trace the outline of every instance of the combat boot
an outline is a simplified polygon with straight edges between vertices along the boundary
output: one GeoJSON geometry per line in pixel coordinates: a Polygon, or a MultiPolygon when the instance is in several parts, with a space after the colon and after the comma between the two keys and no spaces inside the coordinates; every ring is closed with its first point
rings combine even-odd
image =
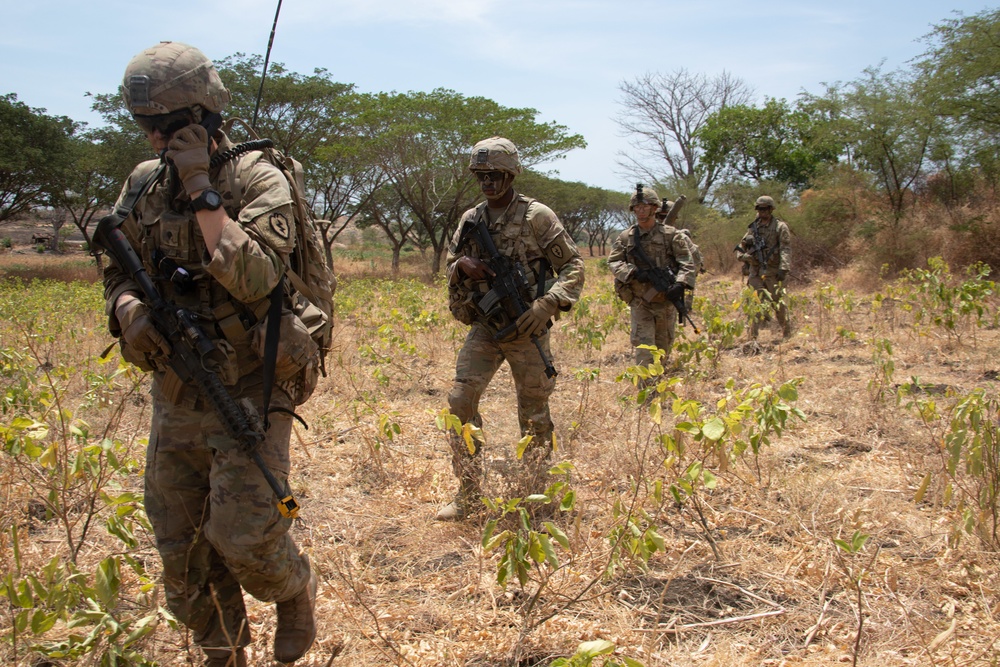
{"type": "Polygon", "coordinates": [[[247,667],[247,660],[243,647],[239,647],[234,650],[220,649],[202,649],[206,656],[204,667],[247,667]]]}
{"type": "Polygon", "coordinates": [[[478,480],[462,479],[459,488],[452,502],[442,507],[435,516],[435,520],[444,521],[455,521],[462,520],[470,516],[478,509],[479,499],[481,494],[478,480]]]}
{"type": "Polygon", "coordinates": [[[314,612],[318,582],[315,573],[311,572],[309,582],[305,588],[294,597],[288,600],[277,602],[276,606],[277,618],[277,626],[274,638],[274,657],[276,661],[286,663],[294,662],[307,652],[314,642],[316,635],[314,612]]]}

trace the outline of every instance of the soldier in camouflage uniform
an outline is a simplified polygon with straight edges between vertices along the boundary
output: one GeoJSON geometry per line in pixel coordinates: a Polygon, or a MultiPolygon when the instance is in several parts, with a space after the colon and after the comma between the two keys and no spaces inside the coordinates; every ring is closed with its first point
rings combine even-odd
{"type": "MultiPolygon", "coordinates": [[[[516,146],[506,138],[492,137],[474,145],[469,168],[478,180],[486,201],[464,213],[451,243],[447,259],[450,310],[461,323],[472,325],[457,359],[455,379],[449,397],[450,411],[464,423],[483,424],[478,407],[484,390],[505,359],[509,362],[515,384],[521,433],[535,436],[525,458],[541,462],[551,454],[553,426],[547,401],[554,388],[555,380],[546,376],[543,361],[531,338],[537,337],[546,355],[551,359],[548,329],[554,316],[569,310],[579,298],[584,284],[583,262],[574,242],[551,209],[532,198],[516,193],[511,184],[522,170],[516,146]],[[473,239],[467,242],[462,233],[467,222],[472,222],[483,215],[498,251],[522,264],[532,294],[524,295],[531,307],[515,323],[501,319],[486,319],[478,304],[490,287],[491,270],[483,260],[488,257],[473,239]],[[498,341],[494,336],[512,324],[517,324],[511,336],[498,341]],[[531,300],[542,284],[544,295],[531,300]]],[[[475,452],[471,454],[463,439],[451,434],[449,438],[454,471],[461,485],[455,499],[437,513],[437,520],[453,520],[465,518],[478,504],[482,474],[480,444],[475,441],[475,452]]]]}
{"type": "MultiPolygon", "coordinates": [[[[738,259],[746,265],[748,273],[748,285],[756,291],[762,303],[774,308],[785,339],[793,335],[784,300],[784,281],[790,268],[791,253],[789,228],[785,222],[773,217],[774,201],[770,196],[760,196],[754,205],[758,216],[749,226],[748,231],[736,249],[738,259]],[[761,247],[758,251],[754,249],[759,237],[761,247]]],[[[750,324],[750,336],[756,340],[762,322],[769,320],[769,314],[752,318],[750,324]]]]}
{"type": "Polygon", "coordinates": [[[672,226],[656,221],[656,213],[661,201],[654,189],[642,186],[640,199],[638,191],[632,195],[629,208],[636,215],[636,223],[621,233],[614,243],[608,261],[615,280],[616,294],[631,306],[631,344],[636,347],[636,365],[647,365],[653,362],[652,351],[637,347],[641,345],[654,345],[669,354],[674,340],[677,312],[670,299],[684,298],[686,291],[693,289],[697,272],[687,237],[672,226]],[[671,288],[672,293],[657,292],[649,280],[648,269],[655,268],[671,268],[677,281],[671,288]],[[653,263],[652,267],[636,254],[635,246],[637,238],[648,259],[653,263]]]}
{"type": "MultiPolygon", "coordinates": [[[[148,179],[163,159],[170,165],[141,197],[121,228],[166,301],[193,312],[225,360],[217,371],[233,397],[262,405],[263,381],[260,339],[270,293],[285,270],[285,262],[294,245],[292,197],[285,175],[254,151],[210,168],[210,156],[234,146],[218,127],[229,96],[213,65],[200,50],[180,43],[163,42],[136,55],[126,69],[121,91],[128,107],[160,158],[139,164],[125,184],[118,206],[136,184],[148,179]],[[234,199],[232,183],[240,177],[241,201],[234,199]]],[[[194,386],[183,383],[163,361],[170,345],[154,327],[139,286],[110,258],[103,278],[110,331],[120,338],[122,357],[153,373],[153,409],[145,472],[145,505],[163,562],[163,579],[168,607],[189,629],[207,657],[206,665],[246,665],[244,648],[251,640],[242,592],[278,604],[274,651],[276,660],[290,663],[305,654],[316,636],[313,614],[317,581],[306,558],[288,533],[292,520],[279,515],[275,496],[259,470],[239,448],[194,386]]],[[[289,475],[289,413],[275,412],[259,453],[282,485],[289,475]]],[[[287,340],[282,334],[272,406],[290,412],[297,402],[282,382],[303,366],[284,352],[303,341],[287,340]]]]}
{"type": "MultiPolygon", "coordinates": [[[[685,300],[686,310],[691,311],[693,307],[694,290],[696,286],[696,279],[698,275],[706,272],[703,255],[698,245],[694,242],[691,230],[684,228],[676,227],[677,233],[684,235],[689,245],[693,262],[697,270],[695,280],[691,285],[691,289],[686,292],[685,300]]],[[[686,195],[681,195],[677,201],[663,200],[656,214],[657,223],[673,226],[680,210],[686,200],[686,195]]]]}

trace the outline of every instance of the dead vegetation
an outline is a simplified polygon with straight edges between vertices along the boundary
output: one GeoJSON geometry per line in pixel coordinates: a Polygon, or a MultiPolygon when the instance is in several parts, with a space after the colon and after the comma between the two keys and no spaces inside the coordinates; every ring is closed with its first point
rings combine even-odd
{"type": "MultiPolygon", "coordinates": [[[[670,480],[656,438],[677,420],[664,405],[664,429],[653,426],[647,407],[635,405],[633,386],[614,379],[632,362],[625,321],[614,321],[609,276],[596,261],[588,261],[588,320],[564,319],[554,327],[553,347],[560,376],[550,405],[557,428],[556,460],[574,463],[569,478],[578,498],[572,511],[549,513],[571,547],[558,550],[558,567],[535,566],[527,584],[496,585],[499,552],[483,550],[483,532],[492,513],[458,524],[434,522],[435,511],[455,490],[447,446],[434,418],[446,405],[456,352],[466,330],[448,317],[442,288],[428,279],[392,283],[381,280],[382,266],[365,260],[341,262],[335,349],[329,359],[330,374],[302,412],[311,427],[293,434],[293,488],[304,509],[292,532],[321,576],[318,644],[299,665],[529,667],[572,655],[582,641],[613,641],[619,654],[652,665],[810,665],[852,663],[863,665],[995,665],[1000,593],[997,552],[975,536],[956,532],[962,509],[945,488],[939,435],[905,406],[915,391],[943,406],[978,387],[996,395],[998,332],[994,323],[959,322],[959,335],[915,319],[901,302],[871,309],[873,285],[846,296],[859,279],[847,272],[793,287],[796,336],[784,343],[777,331],[764,331],[758,348],[747,352],[741,344],[671,370],[676,395],[711,407],[727,396],[730,377],[737,387],[802,379],[795,404],[806,415],[752,459],[746,454],[723,467],[704,457],[719,482],[698,494],[698,509],[654,499],[653,480],[670,480]],[[647,560],[622,555],[613,569],[614,533],[630,517],[647,521],[664,540],[647,560]],[[836,547],[835,538],[849,542],[856,531],[870,537],[853,554],[836,547]],[[891,340],[891,373],[876,352],[878,340],[891,340]],[[579,332],[586,326],[605,327],[601,346],[579,332]],[[936,474],[921,494],[926,473],[936,474]]],[[[7,447],[0,465],[0,557],[8,576],[37,571],[55,555],[67,556],[59,526],[31,502],[37,496],[7,447]],[[19,566],[15,569],[11,531],[16,524],[20,538],[19,566]]],[[[518,439],[513,384],[504,366],[483,398],[489,495],[508,497],[520,464],[513,454],[518,439]]],[[[141,654],[162,664],[198,664],[189,636],[162,623],[142,644],[141,654]]],[[[78,360],[95,355],[108,343],[99,311],[80,325],[91,333],[52,343],[51,364],[71,350],[78,360]]],[[[139,458],[149,413],[142,392],[127,401],[117,432],[139,458]]],[[[268,665],[274,610],[248,597],[255,664],[268,665]]],[[[15,606],[7,603],[1,630],[6,664],[45,665],[12,630],[15,606]]],[[[698,289],[721,307],[726,321],[737,322],[738,277],[716,276],[698,289]]],[[[84,571],[123,545],[94,529],[77,561],[84,571]]],[[[161,594],[148,597],[127,580],[119,603],[130,609],[163,602],[161,594]]],[[[141,534],[132,555],[142,558],[154,578],[159,564],[150,534],[141,534]]],[[[21,349],[23,330],[0,323],[4,350],[21,349]]],[[[93,427],[112,420],[111,408],[89,407],[93,427]]],[[[68,376],[62,389],[70,396],[82,380],[68,376]]],[[[998,304],[992,295],[983,304],[995,316],[998,304]]],[[[138,469],[126,482],[141,490],[138,469]]]]}

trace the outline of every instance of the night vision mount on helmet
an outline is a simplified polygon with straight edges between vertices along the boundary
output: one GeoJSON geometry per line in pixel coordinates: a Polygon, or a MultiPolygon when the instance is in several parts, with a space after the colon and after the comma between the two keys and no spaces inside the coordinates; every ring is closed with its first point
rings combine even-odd
{"type": "Polygon", "coordinates": [[[632,211],[637,204],[653,204],[658,207],[661,201],[658,195],[655,191],[639,182],[629,202],[629,210],[632,211]]]}

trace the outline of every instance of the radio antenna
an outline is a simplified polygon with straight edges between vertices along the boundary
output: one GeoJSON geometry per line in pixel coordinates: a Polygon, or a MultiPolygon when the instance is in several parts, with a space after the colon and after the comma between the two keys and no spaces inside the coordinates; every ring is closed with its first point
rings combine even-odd
{"type": "Polygon", "coordinates": [[[275,14],[269,38],[264,61],[260,84],[255,104],[251,126],[256,132],[257,126],[258,114],[262,96],[270,55],[272,48],[277,24],[282,3],[282,0],[278,0],[275,14]]]}

